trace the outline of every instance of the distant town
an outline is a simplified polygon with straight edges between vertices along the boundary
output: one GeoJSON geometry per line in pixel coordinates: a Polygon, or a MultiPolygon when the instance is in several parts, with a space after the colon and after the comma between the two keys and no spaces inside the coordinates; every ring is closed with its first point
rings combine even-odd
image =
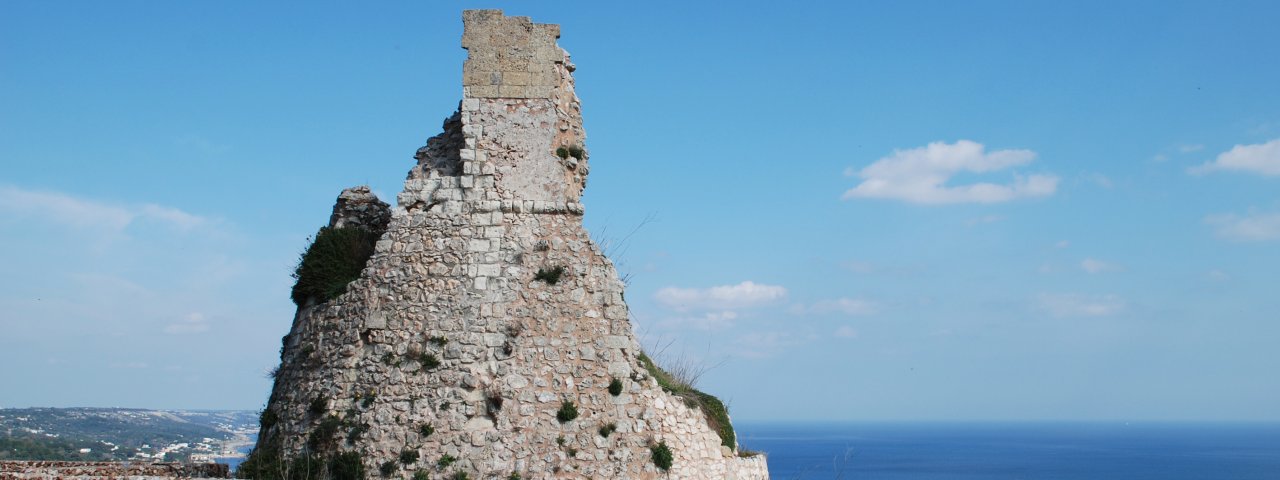
{"type": "Polygon", "coordinates": [[[204,411],[107,408],[0,408],[0,460],[133,461],[160,462],[237,463],[252,445],[258,428],[257,411],[204,411]]]}

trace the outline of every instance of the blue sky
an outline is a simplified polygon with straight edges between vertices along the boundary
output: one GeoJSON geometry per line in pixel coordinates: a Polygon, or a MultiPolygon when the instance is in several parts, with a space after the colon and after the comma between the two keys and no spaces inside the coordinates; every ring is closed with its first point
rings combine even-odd
{"type": "Polygon", "coordinates": [[[486,7],[562,25],[561,44],[573,54],[593,163],[585,200],[587,229],[614,244],[638,331],[653,348],[709,367],[700,385],[726,398],[736,419],[963,420],[1280,420],[1280,295],[1280,53],[1275,2],[939,2],[670,4],[388,2],[375,5],[128,2],[0,2],[0,384],[0,405],[259,408],[266,400],[279,342],[291,323],[290,272],[308,236],[324,223],[339,190],[366,183],[386,199],[398,192],[415,152],[456,107],[461,94],[460,9],[486,7]]]}

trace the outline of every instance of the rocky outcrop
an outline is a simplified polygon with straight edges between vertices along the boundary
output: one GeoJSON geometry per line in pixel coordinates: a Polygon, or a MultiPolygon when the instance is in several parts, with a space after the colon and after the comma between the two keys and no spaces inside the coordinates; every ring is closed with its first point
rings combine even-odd
{"type": "Polygon", "coordinates": [[[338,197],[330,218],[329,228],[358,227],[379,234],[385,232],[390,221],[391,213],[390,206],[376,197],[368,186],[359,186],[344,189],[338,197]]]}
{"type": "MultiPolygon", "coordinates": [[[[583,230],[580,198],[586,183],[589,156],[568,54],[556,45],[560,27],[507,16],[494,9],[464,12],[464,96],[459,109],[421,150],[363,273],[336,298],[300,307],[282,350],[282,360],[248,472],[281,472],[290,468],[315,468],[337,478],[353,476],[358,467],[367,476],[450,478],[768,478],[763,456],[740,457],[733,437],[718,432],[713,414],[691,397],[675,395],[658,383],[633,334],[617,271],[583,230]]],[[[354,192],[335,209],[334,219],[346,218],[352,204],[371,204],[363,192],[354,192]]]]}

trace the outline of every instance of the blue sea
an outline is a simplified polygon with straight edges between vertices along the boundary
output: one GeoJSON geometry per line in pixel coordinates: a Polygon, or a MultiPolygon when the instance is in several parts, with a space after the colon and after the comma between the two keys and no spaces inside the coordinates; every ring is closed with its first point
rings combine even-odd
{"type": "Polygon", "coordinates": [[[1280,423],[910,423],[735,423],[741,447],[766,452],[772,479],[941,480],[945,479],[1144,480],[1280,480],[1280,423]]]}

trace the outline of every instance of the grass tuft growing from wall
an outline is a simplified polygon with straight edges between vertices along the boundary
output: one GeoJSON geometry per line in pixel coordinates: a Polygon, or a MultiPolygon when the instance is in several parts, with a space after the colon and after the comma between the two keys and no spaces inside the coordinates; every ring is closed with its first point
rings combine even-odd
{"type": "Polygon", "coordinates": [[[641,353],[638,358],[650,375],[655,378],[662,389],[674,395],[681,397],[688,405],[699,408],[704,414],[708,426],[720,436],[723,445],[732,449],[736,447],[736,435],[729,419],[727,408],[721,400],[714,396],[698,390],[688,383],[681,380],[656,365],[645,353],[641,353]]]}

